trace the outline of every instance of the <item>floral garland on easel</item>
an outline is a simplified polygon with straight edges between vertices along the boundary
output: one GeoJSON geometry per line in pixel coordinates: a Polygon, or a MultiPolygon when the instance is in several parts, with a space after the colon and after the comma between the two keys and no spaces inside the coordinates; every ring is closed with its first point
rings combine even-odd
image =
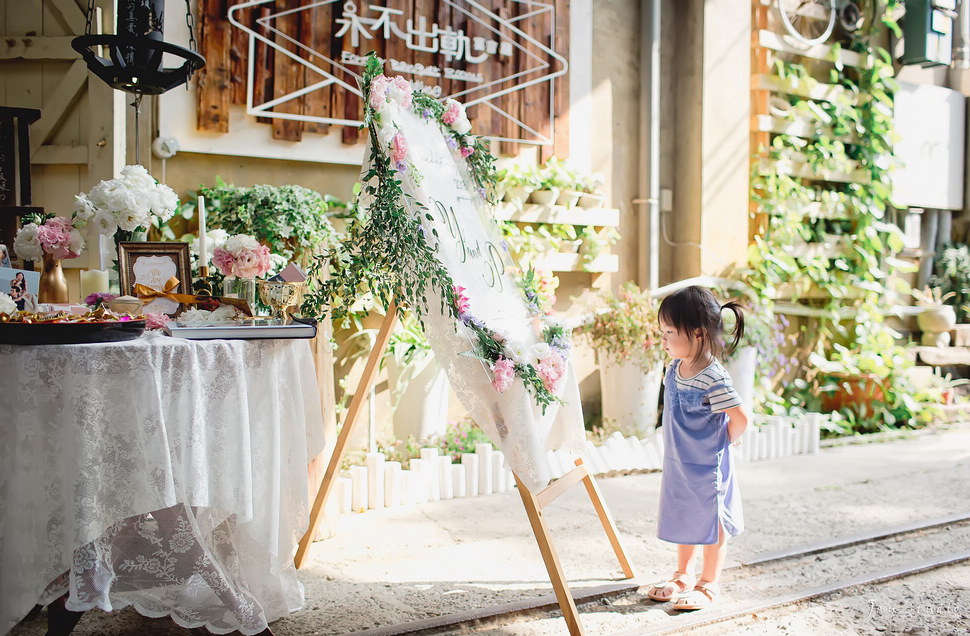
{"type": "MultiPolygon", "coordinates": [[[[391,110],[408,109],[422,117],[437,121],[451,150],[462,157],[482,199],[494,205],[496,177],[494,158],[483,141],[470,133],[471,127],[462,105],[451,98],[443,103],[425,92],[412,92],[410,84],[401,77],[389,78],[383,75],[383,62],[371,52],[366,63],[362,86],[365,102],[364,125],[370,133],[370,169],[363,177],[362,194],[368,198],[367,216],[350,224],[348,240],[335,252],[318,256],[310,269],[311,279],[319,280],[319,273],[327,267],[334,270],[329,279],[310,291],[303,309],[330,306],[334,319],[346,316],[361,293],[369,291],[388,307],[392,298],[411,309],[420,321],[427,307],[429,289],[442,289],[441,309],[456,318],[456,329],[467,329],[476,356],[486,364],[493,375],[492,385],[499,394],[510,388],[516,376],[521,378],[544,412],[548,405],[563,403],[555,394],[565,376],[570,338],[562,327],[543,319],[542,341],[530,348],[511,342],[471,314],[471,301],[460,286],[456,286],[426,237],[420,221],[408,208],[428,216],[427,208],[402,190],[400,176],[406,173],[417,183],[422,178],[407,160],[407,140],[391,121],[391,110]],[[385,154],[378,139],[391,151],[385,154]]],[[[545,318],[551,308],[543,304],[538,278],[531,270],[519,278],[525,302],[533,313],[545,318]]]]}

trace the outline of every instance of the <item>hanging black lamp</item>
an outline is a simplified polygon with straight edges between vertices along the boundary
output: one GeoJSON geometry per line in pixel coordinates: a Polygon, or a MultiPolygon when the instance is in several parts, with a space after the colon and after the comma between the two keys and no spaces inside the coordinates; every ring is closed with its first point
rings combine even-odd
{"type": "Polygon", "coordinates": [[[189,0],[185,0],[191,50],[163,41],[164,0],[118,0],[116,34],[91,34],[95,0],[88,0],[88,7],[85,34],[72,39],[72,47],[81,54],[89,69],[114,89],[141,95],[158,95],[187,82],[195,71],[205,66],[205,60],[198,52],[193,30],[193,22],[189,0]],[[163,68],[163,57],[167,54],[182,59],[182,65],[172,68],[163,68]],[[109,56],[103,58],[96,52],[102,46],[109,56]]]}

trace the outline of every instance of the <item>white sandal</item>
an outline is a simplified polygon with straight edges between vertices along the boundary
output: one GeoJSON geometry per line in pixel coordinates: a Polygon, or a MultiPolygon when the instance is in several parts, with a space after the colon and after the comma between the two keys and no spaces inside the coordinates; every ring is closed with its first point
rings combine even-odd
{"type": "Polygon", "coordinates": [[[715,583],[702,580],[697,582],[693,589],[689,592],[680,596],[674,603],[674,609],[681,610],[698,610],[714,604],[719,594],[719,586],[715,583]]]}
{"type": "Polygon", "coordinates": [[[695,576],[685,573],[675,572],[668,580],[657,583],[651,587],[647,594],[648,598],[660,602],[666,602],[672,600],[677,596],[686,592],[694,586],[695,580],[695,576]],[[668,590],[670,590],[669,594],[664,593],[668,590]]]}

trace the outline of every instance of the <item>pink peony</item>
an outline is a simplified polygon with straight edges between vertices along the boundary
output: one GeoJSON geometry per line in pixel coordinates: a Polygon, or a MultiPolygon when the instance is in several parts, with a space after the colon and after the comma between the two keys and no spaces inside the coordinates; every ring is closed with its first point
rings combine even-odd
{"type": "Polygon", "coordinates": [[[390,84],[390,80],[381,73],[373,79],[371,84],[370,105],[375,111],[381,111],[387,103],[387,89],[390,84]]]}
{"type": "Polygon", "coordinates": [[[260,275],[259,257],[256,251],[243,251],[237,257],[232,269],[232,274],[240,278],[252,279],[260,275]]]}
{"type": "Polygon", "coordinates": [[[515,377],[514,370],[514,364],[512,360],[501,357],[492,365],[493,377],[492,386],[497,392],[502,393],[511,387],[515,377]]]}
{"type": "Polygon", "coordinates": [[[559,352],[552,348],[548,356],[538,362],[537,372],[542,380],[545,388],[551,392],[555,392],[559,382],[565,373],[565,362],[559,352]]]}
{"type": "Polygon", "coordinates": [[[232,272],[235,260],[235,259],[232,253],[222,247],[218,247],[213,251],[212,260],[212,264],[225,276],[233,275],[232,272]]]}
{"type": "Polygon", "coordinates": [[[391,156],[394,163],[404,161],[408,149],[406,140],[401,132],[397,132],[391,142],[391,156]]]}
{"type": "Polygon", "coordinates": [[[446,103],[446,107],[441,118],[442,122],[448,125],[453,125],[460,117],[462,110],[461,104],[454,100],[449,99],[446,103]]]}
{"type": "Polygon", "coordinates": [[[455,285],[454,290],[456,299],[458,315],[461,316],[468,313],[470,309],[470,300],[465,292],[466,290],[463,286],[455,285]]]}

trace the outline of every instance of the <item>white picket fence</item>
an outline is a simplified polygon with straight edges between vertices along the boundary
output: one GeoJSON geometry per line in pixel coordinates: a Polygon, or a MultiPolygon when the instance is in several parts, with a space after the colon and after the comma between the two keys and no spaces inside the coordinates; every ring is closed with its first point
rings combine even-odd
{"type": "MultiPolygon", "coordinates": [[[[410,460],[410,470],[403,470],[400,462],[386,461],[383,453],[367,453],[365,466],[352,466],[345,476],[337,477],[333,502],[341,514],[504,492],[516,487],[512,473],[505,465],[504,454],[487,443],[479,443],[474,453],[462,454],[461,463],[454,464],[451,457],[441,456],[436,448],[422,448],[419,458],[410,460]]],[[[753,424],[745,433],[735,455],[743,461],[762,461],[800,454],[819,453],[822,414],[810,413],[803,418],[755,416],[753,424]]],[[[606,477],[662,469],[663,437],[659,432],[647,438],[624,437],[617,431],[598,447],[588,440],[582,456],[588,468],[595,476],[606,477]]],[[[547,453],[547,461],[553,478],[561,477],[574,467],[576,457],[572,452],[558,450],[547,453]]]]}

